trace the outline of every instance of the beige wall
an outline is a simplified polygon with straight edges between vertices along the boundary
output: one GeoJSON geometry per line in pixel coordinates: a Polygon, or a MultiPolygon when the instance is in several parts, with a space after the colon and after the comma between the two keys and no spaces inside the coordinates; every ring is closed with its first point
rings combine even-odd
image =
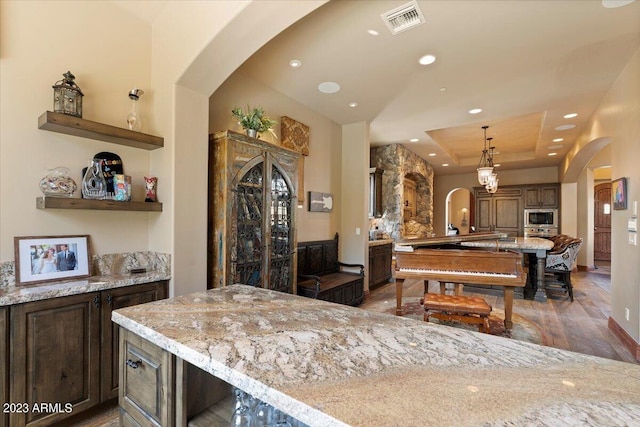
{"type": "MultiPolygon", "coordinates": [[[[151,84],[151,26],[107,2],[62,3],[51,1],[5,1],[0,4],[1,33],[0,42],[0,262],[14,259],[13,236],[43,236],[73,234],[89,234],[94,253],[147,250],[149,246],[149,222],[161,215],[156,213],[71,210],[36,210],[35,199],[42,195],[37,184],[50,167],[65,166],[71,168],[71,175],[78,185],[81,181],[81,170],[96,153],[106,151],[121,155],[125,172],[133,177],[133,200],[144,200],[143,175],[153,173],[150,167],[151,152],[37,129],[37,118],[46,111],[53,109],[53,85],[69,69],[74,75],[85,96],[83,100],[83,118],[125,128],[130,105],[127,94],[134,87],[144,88],[145,93],[139,102],[144,131],[161,134],[150,119],[151,106],[156,98],[155,88],[151,84]]],[[[168,182],[160,178],[158,186],[159,201],[166,202],[169,192],[168,182]]]]}
{"type": "MultiPolygon", "coordinates": [[[[237,106],[245,108],[247,104],[253,107],[262,106],[268,116],[279,122],[274,128],[276,133],[280,138],[280,117],[284,115],[310,126],[310,154],[304,158],[304,179],[305,199],[308,199],[308,191],[332,193],[336,202],[341,198],[341,153],[342,147],[341,126],[274,90],[253,79],[246,73],[240,70],[229,77],[211,97],[209,101],[209,132],[230,129],[240,132],[244,131],[231,116],[230,110],[237,106]]],[[[331,239],[340,229],[340,204],[336,203],[332,213],[308,212],[308,200],[304,204],[297,210],[297,231],[298,241],[305,241],[331,239]]],[[[274,138],[267,133],[260,138],[274,143],[274,138]]]]}
{"type": "MultiPolygon", "coordinates": [[[[640,153],[638,149],[640,142],[640,48],[634,55],[612,88],[604,98],[591,120],[589,128],[583,133],[576,144],[577,149],[598,138],[611,137],[611,178],[616,179],[622,177],[628,177],[628,192],[629,210],[613,210],[612,215],[612,241],[611,282],[612,292],[611,317],[620,325],[638,342],[640,334],[640,262],[640,247],[628,245],[627,221],[632,217],[633,202],[640,200],[640,153]],[[629,308],[630,313],[629,320],[625,320],[624,309],[629,308]]],[[[567,169],[572,159],[568,159],[567,169]]],[[[579,203],[578,210],[583,206],[579,203]]]]}

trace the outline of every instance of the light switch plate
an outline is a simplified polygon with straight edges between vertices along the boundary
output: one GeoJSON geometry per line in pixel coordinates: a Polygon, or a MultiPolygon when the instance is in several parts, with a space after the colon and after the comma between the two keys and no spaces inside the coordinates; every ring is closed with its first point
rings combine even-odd
{"type": "Polygon", "coordinates": [[[628,238],[628,243],[631,245],[636,246],[637,244],[637,240],[636,233],[634,232],[630,232],[628,238]]]}

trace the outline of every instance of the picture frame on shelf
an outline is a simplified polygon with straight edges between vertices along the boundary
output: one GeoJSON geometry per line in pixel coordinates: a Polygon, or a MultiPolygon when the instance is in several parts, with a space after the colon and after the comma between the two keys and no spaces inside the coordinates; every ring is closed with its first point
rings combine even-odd
{"type": "Polygon", "coordinates": [[[90,276],[89,235],[69,235],[67,236],[26,236],[14,237],[16,285],[23,285],[47,282],[86,278],[90,276]]]}
{"type": "Polygon", "coordinates": [[[612,184],[611,191],[612,191],[613,205],[614,210],[627,210],[627,179],[624,177],[612,181],[611,186],[612,184]]]}

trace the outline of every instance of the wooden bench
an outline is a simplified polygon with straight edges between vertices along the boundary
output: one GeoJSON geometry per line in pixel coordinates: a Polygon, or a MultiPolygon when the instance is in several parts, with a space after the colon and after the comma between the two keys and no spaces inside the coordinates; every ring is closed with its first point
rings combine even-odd
{"type": "Polygon", "coordinates": [[[459,321],[470,324],[477,324],[480,332],[490,333],[490,329],[488,317],[493,308],[482,298],[478,297],[470,297],[459,295],[450,295],[426,293],[420,302],[424,305],[425,312],[424,317],[424,321],[428,321],[430,317],[434,317],[440,320],[449,321],[459,321]]]}
{"type": "Polygon", "coordinates": [[[299,295],[347,305],[357,306],[364,300],[364,266],[360,264],[346,264],[338,261],[338,233],[333,239],[329,240],[302,242],[298,242],[297,255],[297,294],[299,295]],[[359,273],[342,270],[346,267],[359,268],[359,273]]]}

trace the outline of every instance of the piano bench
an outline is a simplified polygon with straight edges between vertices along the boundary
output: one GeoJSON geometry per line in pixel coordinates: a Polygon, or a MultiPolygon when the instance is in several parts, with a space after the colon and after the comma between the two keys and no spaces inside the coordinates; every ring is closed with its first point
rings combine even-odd
{"type": "Polygon", "coordinates": [[[459,321],[465,323],[478,325],[479,332],[490,333],[489,315],[493,308],[482,298],[478,297],[470,297],[458,295],[449,295],[425,293],[424,297],[420,300],[425,309],[424,320],[428,322],[429,317],[434,317],[440,320],[447,321],[459,321]]]}

